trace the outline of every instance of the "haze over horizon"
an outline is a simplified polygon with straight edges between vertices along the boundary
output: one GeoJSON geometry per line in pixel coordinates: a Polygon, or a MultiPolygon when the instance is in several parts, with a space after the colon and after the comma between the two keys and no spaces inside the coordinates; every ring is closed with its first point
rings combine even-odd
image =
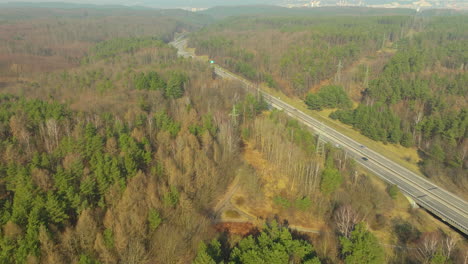
{"type": "Polygon", "coordinates": [[[343,1],[335,0],[323,0],[319,1],[303,0],[239,0],[235,1],[215,0],[141,0],[137,1],[125,0],[100,0],[96,1],[90,0],[63,0],[59,1],[55,0],[0,0],[0,4],[31,3],[37,4],[40,3],[64,3],[88,5],[88,4],[97,5],[113,5],[136,6],[145,6],[159,8],[208,8],[216,6],[229,6],[252,5],[277,5],[293,7],[300,7],[304,6],[311,7],[335,5],[363,5],[393,7],[404,7],[404,5],[415,5],[427,8],[434,7],[455,7],[462,8],[467,5],[468,1],[444,0],[439,1],[433,0],[410,1],[404,0],[347,0],[343,1]]]}
{"type": "Polygon", "coordinates": [[[230,1],[228,2],[224,0],[142,0],[138,1],[124,0],[101,0],[97,1],[89,0],[64,0],[60,1],[46,0],[31,0],[27,1],[17,0],[0,0],[0,3],[62,3],[85,4],[108,5],[117,5],[136,6],[140,5],[144,6],[163,7],[176,7],[193,6],[197,6],[210,7],[224,5],[222,6],[231,5],[241,5],[264,4],[268,4],[275,5],[284,1],[272,0],[246,0],[230,1]]]}

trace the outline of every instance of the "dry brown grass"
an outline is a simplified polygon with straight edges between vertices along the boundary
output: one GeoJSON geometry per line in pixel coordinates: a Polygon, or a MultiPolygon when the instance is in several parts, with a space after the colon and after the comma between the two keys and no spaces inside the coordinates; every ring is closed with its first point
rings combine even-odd
{"type": "Polygon", "coordinates": [[[276,196],[292,197],[295,192],[291,185],[287,175],[280,173],[280,169],[277,164],[273,164],[265,159],[260,152],[253,147],[251,143],[245,142],[243,157],[246,162],[252,166],[261,179],[262,183],[261,191],[263,195],[261,200],[248,200],[248,197],[255,197],[242,188],[238,190],[232,199],[232,203],[239,209],[251,216],[263,218],[264,219],[271,218],[276,215],[281,219],[287,220],[290,224],[318,230],[323,228],[325,224],[322,220],[313,216],[307,212],[301,212],[292,208],[286,209],[274,204],[273,199],[276,196]]]}
{"type": "Polygon", "coordinates": [[[235,219],[240,218],[240,214],[236,211],[232,210],[229,210],[224,212],[224,217],[228,219],[234,218],[235,219]]]}

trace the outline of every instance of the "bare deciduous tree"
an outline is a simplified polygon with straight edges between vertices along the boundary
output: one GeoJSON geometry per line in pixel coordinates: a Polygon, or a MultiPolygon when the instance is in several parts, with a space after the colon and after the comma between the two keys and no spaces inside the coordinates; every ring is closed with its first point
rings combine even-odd
{"type": "Polygon", "coordinates": [[[31,171],[31,176],[33,181],[38,187],[47,192],[48,191],[52,189],[54,183],[52,177],[48,172],[47,170],[37,168],[33,168],[31,171]]]}
{"type": "Polygon", "coordinates": [[[362,220],[362,219],[358,213],[354,211],[352,207],[349,205],[342,205],[335,213],[335,217],[336,225],[338,230],[343,236],[348,237],[356,224],[362,220]]]}
{"type": "Polygon", "coordinates": [[[457,244],[459,239],[453,236],[447,235],[443,240],[442,242],[444,255],[448,258],[450,258],[457,244]]]}
{"type": "Polygon", "coordinates": [[[418,256],[419,260],[423,263],[429,263],[430,259],[432,258],[439,248],[440,242],[440,238],[439,234],[435,233],[429,233],[422,238],[417,248],[418,256]]]}
{"type": "Polygon", "coordinates": [[[80,247],[88,251],[92,250],[94,242],[96,238],[96,234],[98,230],[98,227],[92,212],[90,209],[85,209],[81,214],[78,220],[75,230],[76,235],[79,239],[80,247]]]}

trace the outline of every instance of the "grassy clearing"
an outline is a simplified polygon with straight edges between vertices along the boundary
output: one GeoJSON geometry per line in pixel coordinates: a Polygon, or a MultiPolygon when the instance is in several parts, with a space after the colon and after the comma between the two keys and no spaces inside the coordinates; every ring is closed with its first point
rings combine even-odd
{"type": "Polygon", "coordinates": [[[261,199],[257,200],[253,199],[248,201],[245,200],[246,197],[255,197],[255,194],[248,194],[246,189],[239,190],[233,198],[233,204],[240,210],[251,215],[260,216],[264,218],[271,217],[276,214],[282,219],[287,219],[292,224],[314,229],[322,229],[326,225],[319,219],[306,212],[302,212],[293,208],[282,208],[274,203],[274,198],[277,196],[296,193],[296,190],[291,185],[287,175],[279,172],[280,170],[278,166],[267,161],[260,152],[254,149],[250,143],[246,142],[243,154],[244,160],[254,169],[261,179],[262,184],[261,191],[263,194],[261,199]]]}
{"type": "Polygon", "coordinates": [[[229,210],[225,212],[224,213],[225,218],[232,219],[230,218],[235,219],[240,218],[240,214],[236,211],[232,210],[229,210]]]}

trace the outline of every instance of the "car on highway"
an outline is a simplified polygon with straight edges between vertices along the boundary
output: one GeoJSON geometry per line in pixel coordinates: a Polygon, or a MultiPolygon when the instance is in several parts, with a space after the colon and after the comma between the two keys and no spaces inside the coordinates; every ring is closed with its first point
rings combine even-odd
{"type": "Polygon", "coordinates": [[[364,145],[360,145],[360,148],[365,148],[365,146],[364,145]]]}
{"type": "Polygon", "coordinates": [[[365,161],[368,161],[368,159],[369,158],[365,157],[360,158],[365,161]]]}

